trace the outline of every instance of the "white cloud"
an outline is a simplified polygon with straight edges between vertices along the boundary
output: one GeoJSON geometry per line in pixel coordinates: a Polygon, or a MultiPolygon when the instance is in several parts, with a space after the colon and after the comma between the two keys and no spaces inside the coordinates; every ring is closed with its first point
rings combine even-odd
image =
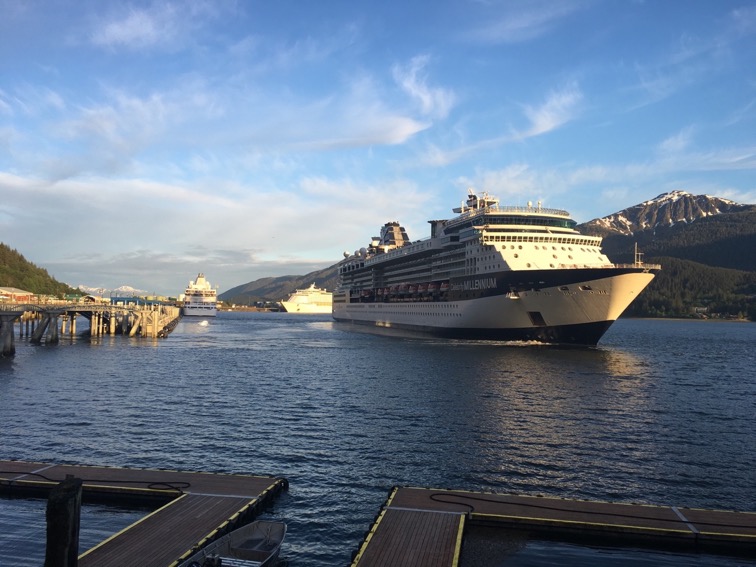
{"type": "Polygon", "coordinates": [[[662,141],[659,146],[658,150],[661,155],[679,154],[688,148],[691,143],[693,135],[693,127],[687,127],[676,134],[662,141]]]}
{"type": "Polygon", "coordinates": [[[584,3],[565,0],[538,0],[508,1],[501,2],[492,2],[490,11],[484,11],[488,21],[464,33],[464,37],[469,40],[486,43],[497,44],[503,43],[508,44],[519,43],[533,40],[547,34],[575,12],[581,9],[584,3]]]}
{"type": "Polygon", "coordinates": [[[93,45],[114,49],[124,49],[132,51],[145,51],[156,47],[172,49],[193,42],[192,35],[210,19],[214,19],[222,9],[222,4],[218,3],[192,0],[181,0],[173,1],[155,0],[145,7],[136,7],[132,5],[114,5],[109,16],[95,18],[89,39],[93,45]]]}
{"type": "Polygon", "coordinates": [[[137,9],[132,7],[124,14],[120,14],[114,19],[101,23],[99,28],[93,31],[91,38],[92,42],[96,45],[108,47],[124,47],[130,49],[140,50],[164,43],[169,43],[174,40],[179,31],[175,21],[176,12],[171,4],[165,4],[161,6],[155,6],[151,9],[137,9]]]}
{"type": "Polygon", "coordinates": [[[523,110],[531,125],[519,135],[522,137],[530,137],[540,135],[556,129],[573,119],[577,113],[578,107],[583,97],[579,87],[574,82],[560,90],[550,93],[545,102],[537,107],[526,105],[523,110]]]}
{"type": "Polygon", "coordinates": [[[455,103],[455,95],[450,89],[432,88],[428,86],[426,77],[423,72],[427,66],[430,58],[426,55],[413,57],[406,66],[396,65],[393,70],[394,77],[397,82],[411,97],[419,102],[422,114],[442,119],[446,117],[455,103]]]}

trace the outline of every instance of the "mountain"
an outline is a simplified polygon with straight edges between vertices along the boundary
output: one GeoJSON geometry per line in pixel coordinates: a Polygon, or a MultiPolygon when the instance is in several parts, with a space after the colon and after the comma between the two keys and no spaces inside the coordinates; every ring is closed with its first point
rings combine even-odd
{"type": "MultiPolygon", "coordinates": [[[[604,237],[602,249],[616,263],[633,263],[635,244],[644,255],[645,261],[662,264],[662,271],[627,311],[628,316],[688,316],[695,310],[727,316],[756,318],[756,205],[742,205],[726,199],[704,195],[693,195],[684,191],[673,191],[607,216],[578,225],[580,232],[604,237]]],[[[333,291],[337,281],[337,265],[302,276],[287,276],[260,279],[232,289],[220,295],[220,299],[234,303],[247,304],[259,301],[280,301],[297,288],[305,287],[312,283],[333,291]]]]}
{"type": "Polygon", "coordinates": [[[99,296],[106,292],[110,293],[118,297],[139,297],[147,294],[147,290],[140,290],[127,285],[121,286],[112,290],[108,289],[90,287],[85,285],[79,285],[78,289],[86,294],[99,296]]]}
{"type": "Polygon", "coordinates": [[[77,290],[56,280],[45,270],[26,260],[24,256],[0,242],[0,287],[13,287],[41,295],[63,296],[69,294],[78,294],[77,290]]]}
{"type": "Polygon", "coordinates": [[[660,195],[653,199],[605,217],[587,222],[580,226],[591,230],[593,234],[604,236],[610,234],[630,235],[660,228],[668,228],[681,224],[686,225],[695,221],[723,214],[740,212],[753,209],[753,205],[741,205],[729,200],[705,195],[694,195],[680,190],[660,195]]]}
{"type": "Polygon", "coordinates": [[[629,262],[633,260],[633,251],[636,243],[646,257],[672,257],[710,266],[747,271],[756,271],[756,215],[756,205],[740,205],[732,201],[703,195],[693,195],[680,191],[660,195],[654,199],[602,218],[593,220],[578,226],[582,232],[603,237],[603,251],[615,262],[629,262]]]}
{"type": "Polygon", "coordinates": [[[251,305],[257,302],[277,302],[285,299],[297,289],[307,287],[313,283],[318,287],[332,290],[336,287],[338,276],[337,266],[334,265],[325,269],[312,272],[303,276],[286,276],[262,278],[233,288],[219,295],[219,300],[238,305],[251,305]]]}
{"type": "Polygon", "coordinates": [[[634,262],[635,245],[643,253],[645,261],[662,265],[662,270],[636,301],[631,304],[625,314],[639,316],[690,316],[694,311],[721,316],[756,319],[756,206],[739,204],[729,200],[703,195],[693,195],[683,191],[674,191],[600,219],[595,219],[577,227],[582,233],[603,236],[602,250],[616,263],[634,262]]]}

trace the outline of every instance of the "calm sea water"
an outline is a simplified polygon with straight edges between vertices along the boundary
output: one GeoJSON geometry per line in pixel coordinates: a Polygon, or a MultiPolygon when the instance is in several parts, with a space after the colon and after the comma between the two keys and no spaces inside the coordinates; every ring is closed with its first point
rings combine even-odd
{"type": "MultiPolygon", "coordinates": [[[[221,313],[215,320],[185,318],[167,339],[65,337],[58,346],[34,346],[17,339],[14,359],[0,359],[0,459],[276,475],[288,478],[290,487],[266,514],[289,523],[282,558],[291,567],[347,566],[393,486],[398,485],[756,511],[756,324],[657,320],[619,320],[595,349],[583,349],[386,336],[341,326],[326,316],[298,316],[279,313],[221,313]]],[[[494,549],[484,560],[467,553],[462,565],[508,565],[742,565],[744,560],[523,541],[507,551],[494,549]]],[[[0,499],[0,556],[13,565],[40,565],[44,557],[44,501],[0,499]]],[[[82,520],[81,551],[141,517],[145,512],[87,506],[82,520]]],[[[492,542],[479,534],[482,550],[492,542]]]]}

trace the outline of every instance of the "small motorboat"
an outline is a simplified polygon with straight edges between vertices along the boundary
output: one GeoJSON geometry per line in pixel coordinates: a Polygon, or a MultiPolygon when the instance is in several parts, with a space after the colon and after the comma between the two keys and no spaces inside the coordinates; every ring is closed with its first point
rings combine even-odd
{"type": "Polygon", "coordinates": [[[273,567],[277,561],[281,546],[286,533],[286,524],[281,522],[258,520],[237,529],[223,536],[209,544],[180,564],[179,567],[219,567],[223,566],[242,567],[273,567]]]}

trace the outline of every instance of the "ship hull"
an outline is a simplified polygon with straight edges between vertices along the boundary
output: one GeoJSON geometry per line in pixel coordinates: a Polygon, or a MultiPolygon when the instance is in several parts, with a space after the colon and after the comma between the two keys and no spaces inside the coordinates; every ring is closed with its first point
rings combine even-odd
{"type": "Polygon", "coordinates": [[[600,268],[498,272],[485,277],[456,278],[450,281],[448,290],[443,296],[403,298],[365,298],[364,292],[357,301],[346,292],[334,293],[333,316],[336,321],[372,325],[386,329],[397,328],[443,337],[481,340],[522,341],[583,345],[595,345],[611,325],[654,277],[656,271],[638,267],[600,268]]]}
{"type": "Polygon", "coordinates": [[[215,317],[217,314],[217,308],[203,307],[184,307],[182,311],[183,316],[194,317],[215,317]]]}
{"type": "Polygon", "coordinates": [[[281,304],[287,313],[300,314],[331,314],[332,310],[332,305],[321,305],[283,301],[281,304]]]}
{"type": "Polygon", "coordinates": [[[185,303],[182,309],[182,315],[190,317],[215,317],[217,314],[217,306],[215,301],[211,302],[197,302],[185,303]]]}

